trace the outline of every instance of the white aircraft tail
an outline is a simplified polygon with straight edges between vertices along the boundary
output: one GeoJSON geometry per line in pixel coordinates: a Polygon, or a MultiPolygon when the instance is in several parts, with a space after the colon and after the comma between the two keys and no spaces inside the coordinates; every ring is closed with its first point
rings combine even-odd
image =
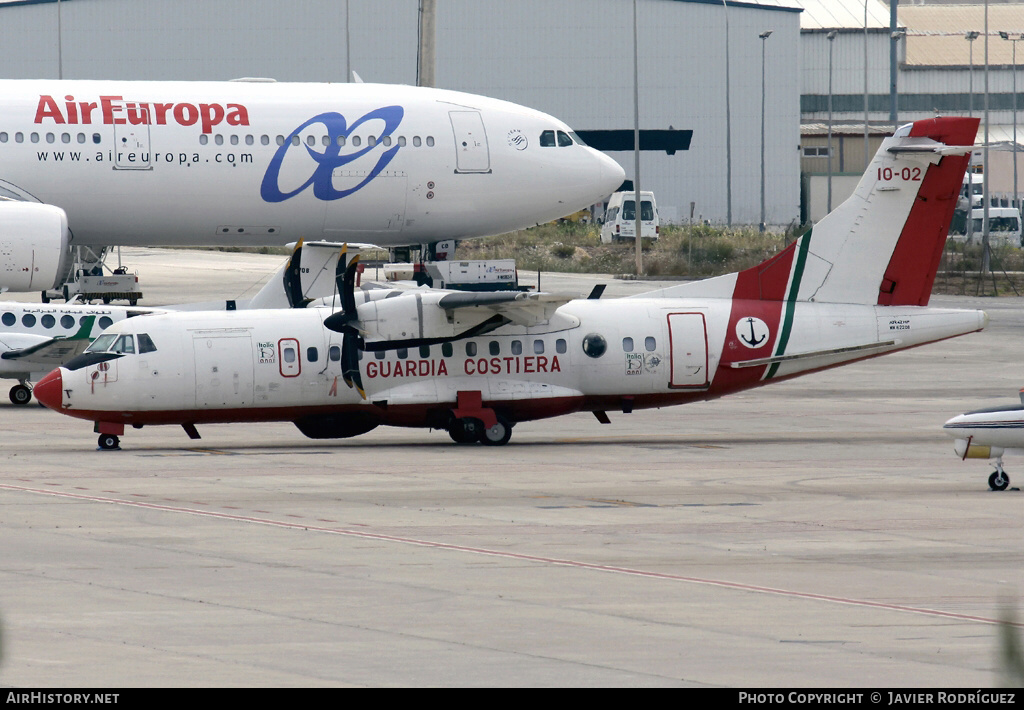
{"type": "Polygon", "coordinates": [[[643,295],[647,296],[719,296],[737,299],[878,305],[927,306],[980,120],[960,117],[939,117],[904,125],[891,137],[885,139],[864,174],[853,195],[782,252],[763,263],[739,273],[643,295]]]}

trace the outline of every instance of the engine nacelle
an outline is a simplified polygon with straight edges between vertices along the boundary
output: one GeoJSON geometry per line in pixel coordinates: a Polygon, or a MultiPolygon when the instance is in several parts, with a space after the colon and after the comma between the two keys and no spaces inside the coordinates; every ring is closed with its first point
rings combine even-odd
{"type": "Polygon", "coordinates": [[[70,257],[68,221],[65,211],[55,206],[33,202],[11,201],[0,201],[0,291],[27,292],[58,288],[70,257]]]}
{"type": "Polygon", "coordinates": [[[387,343],[403,343],[444,338],[453,338],[495,317],[495,312],[484,308],[472,308],[449,310],[438,307],[438,303],[446,294],[414,291],[405,293],[400,296],[375,300],[358,306],[358,327],[364,331],[368,349],[387,343]]]}
{"type": "Polygon", "coordinates": [[[956,439],[954,443],[954,448],[957,455],[963,459],[985,459],[1002,458],[1005,448],[985,445],[983,447],[973,443],[967,439],[956,439]]]}

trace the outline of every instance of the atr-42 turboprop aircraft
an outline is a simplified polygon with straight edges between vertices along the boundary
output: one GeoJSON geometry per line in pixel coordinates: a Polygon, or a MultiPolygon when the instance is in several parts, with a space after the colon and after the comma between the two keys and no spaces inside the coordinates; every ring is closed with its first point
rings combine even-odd
{"type": "Polygon", "coordinates": [[[947,433],[955,438],[954,448],[960,459],[992,459],[996,468],[987,481],[992,490],[1003,491],[1009,486],[1009,477],[1004,470],[1002,458],[1006,452],[1024,450],[1024,389],[1020,393],[1021,403],[976,410],[953,417],[943,425],[947,433]]]}
{"type": "Polygon", "coordinates": [[[302,238],[365,242],[383,246],[428,244],[440,240],[487,236],[550,221],[603,200],[623,183],[623,170],[615,161],[583,144],[565,123],[538,111],[504,101],[454,91],[397,85],[280,83],[252,81],[217,82],[21,81],[0,81],[0,199],[0,233],[0,290],[35,291],[59,288],[69,268],[69,247],[136,245],[282,245],[302,238]]]}
{"type": "Polygon", "coordinates": [[[988,322],[985,312],[926,308],[978,123],[974,118],[938,118],[905,125],[883,143],[852,196],[796,242],[766,262],[745,271],[630,298],[569,300],[547,294],[353,291],[355,265],[341,266],[339,308],[145,316],[115,324],[82,355],[46,376],[35,388],[36,399],[51,409],[97,423],[101,448],[116,448],[126,426],[179,423],[194,438],[199,423],[220,422],[293,421],[306,436],[321,438],[354,436],[380,425],[443,428],[457,441],[505,444],[515,423],[587,410],[606,423],[609,411],[625,412],[713,398],[827,368],[979,330],[988,322]]]}

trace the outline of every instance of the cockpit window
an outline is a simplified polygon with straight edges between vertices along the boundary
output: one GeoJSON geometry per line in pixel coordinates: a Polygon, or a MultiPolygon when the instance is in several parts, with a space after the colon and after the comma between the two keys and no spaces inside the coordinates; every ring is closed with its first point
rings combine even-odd
{"type": "Polygon", "coordinates": [[[540,140],[540,147],[554,147],[556,144],[555,131],[551,130],[546,130],[541,133],[540,140]]]}
{"type": "Polygon", "coordinates": [[[110,346],[117,336],[112,334],[102,334],[94,340],[92,344],[87,348],[87,352],[92,352],[94,353],[106,351],[110,346]]]}
{"type": "Polygon", "coordinates": [[[111,352],[126,354],[135,354],[135,343],[133,335],[123,335],[118,338],[110,349],[111,352]]]}
{"type": "Polygon", "coordinates": [[[573,145],[573,141],[571,137],[566,133],[562,131],[557,131],[558,145],[560,147],[564,147],[573,145]]]}
{"type": "MultiPolygon", "coordinates": [[[[130,335],[102,334],[87,348],[87,352],[97,353],[102,352],[109,352],[123,354],[132,354],[136,353],[134,336],[130,335]]],[[[151,339],[149,344],[152,345],[151,339]]]]}
{"type": "Polygon", "coordinates": [[[155,352],[157,349],[151,338],[148,334],[143,333],[138,335],[139,352],[140,354],[152,352],[155,352]]]}

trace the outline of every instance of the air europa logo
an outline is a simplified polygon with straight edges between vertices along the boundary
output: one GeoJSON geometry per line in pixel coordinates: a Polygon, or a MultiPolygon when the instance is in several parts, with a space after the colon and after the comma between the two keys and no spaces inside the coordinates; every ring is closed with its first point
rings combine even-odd
{"type": "Polygon", "coordinates": [[[171,122],[184,126],[200,124],[203,133],[210,133],[214,126],[224,122],[232,126],[249,126],[248,108],[241,104],[198,103],[153,103],[126,101],[120,96],[99,96],[99,102],[87,101],[76,101],[72,95],[65,96],[63,108],[51,95],[40,95],[34,122],[39,125],[48,119],[59,125],[90,125],[97,123],[108,125],[166,125],[171,122]],[[93,116],[98,108],[99,116],[93,116]]]}
{"type": "MultiPolygon", "coordinates": [[[[334,171],[365,156],[379,147],[384,149],[385,138],[390,138],[404,117],[404,109],[399,106],[387,106],[369,112],[349,125],[342,114],[335,112],[326,112],[313,117],[294,130],[279,148],[272,159],[263,180],[260,193],[263,200],[270,202],[282,202],[295,196],[312,186],[314,197],[321,200],[337,200],[358,191],[379,175],[394,157],[400,148],[397,144],[382,153],[372,168],[364,176],[359,172],[354,173],[363,179],[353,186],[338,190],[334,183],[334,171]],[[301,147],[316,165],[308,179],[296,188],[286,192],[280,186],[282,166],[291,148],[301,147]],[[351,143],[347,138],[358,128],[369,121],[383,121],[383,127],[380,131],[374,130],[376,141],[368,141],[365,147],[350,153],[342,154],[338,136],[344,137],[347,145],[351,143]],[[322,152],[304,143],[297,145],[292,141],[304,130],[317,123],[322,124],[326,129],[326,134],[332,138],[322,152]]],[[[302,156],[303,152],[296,150],[292,155],[302,156]]]]}

